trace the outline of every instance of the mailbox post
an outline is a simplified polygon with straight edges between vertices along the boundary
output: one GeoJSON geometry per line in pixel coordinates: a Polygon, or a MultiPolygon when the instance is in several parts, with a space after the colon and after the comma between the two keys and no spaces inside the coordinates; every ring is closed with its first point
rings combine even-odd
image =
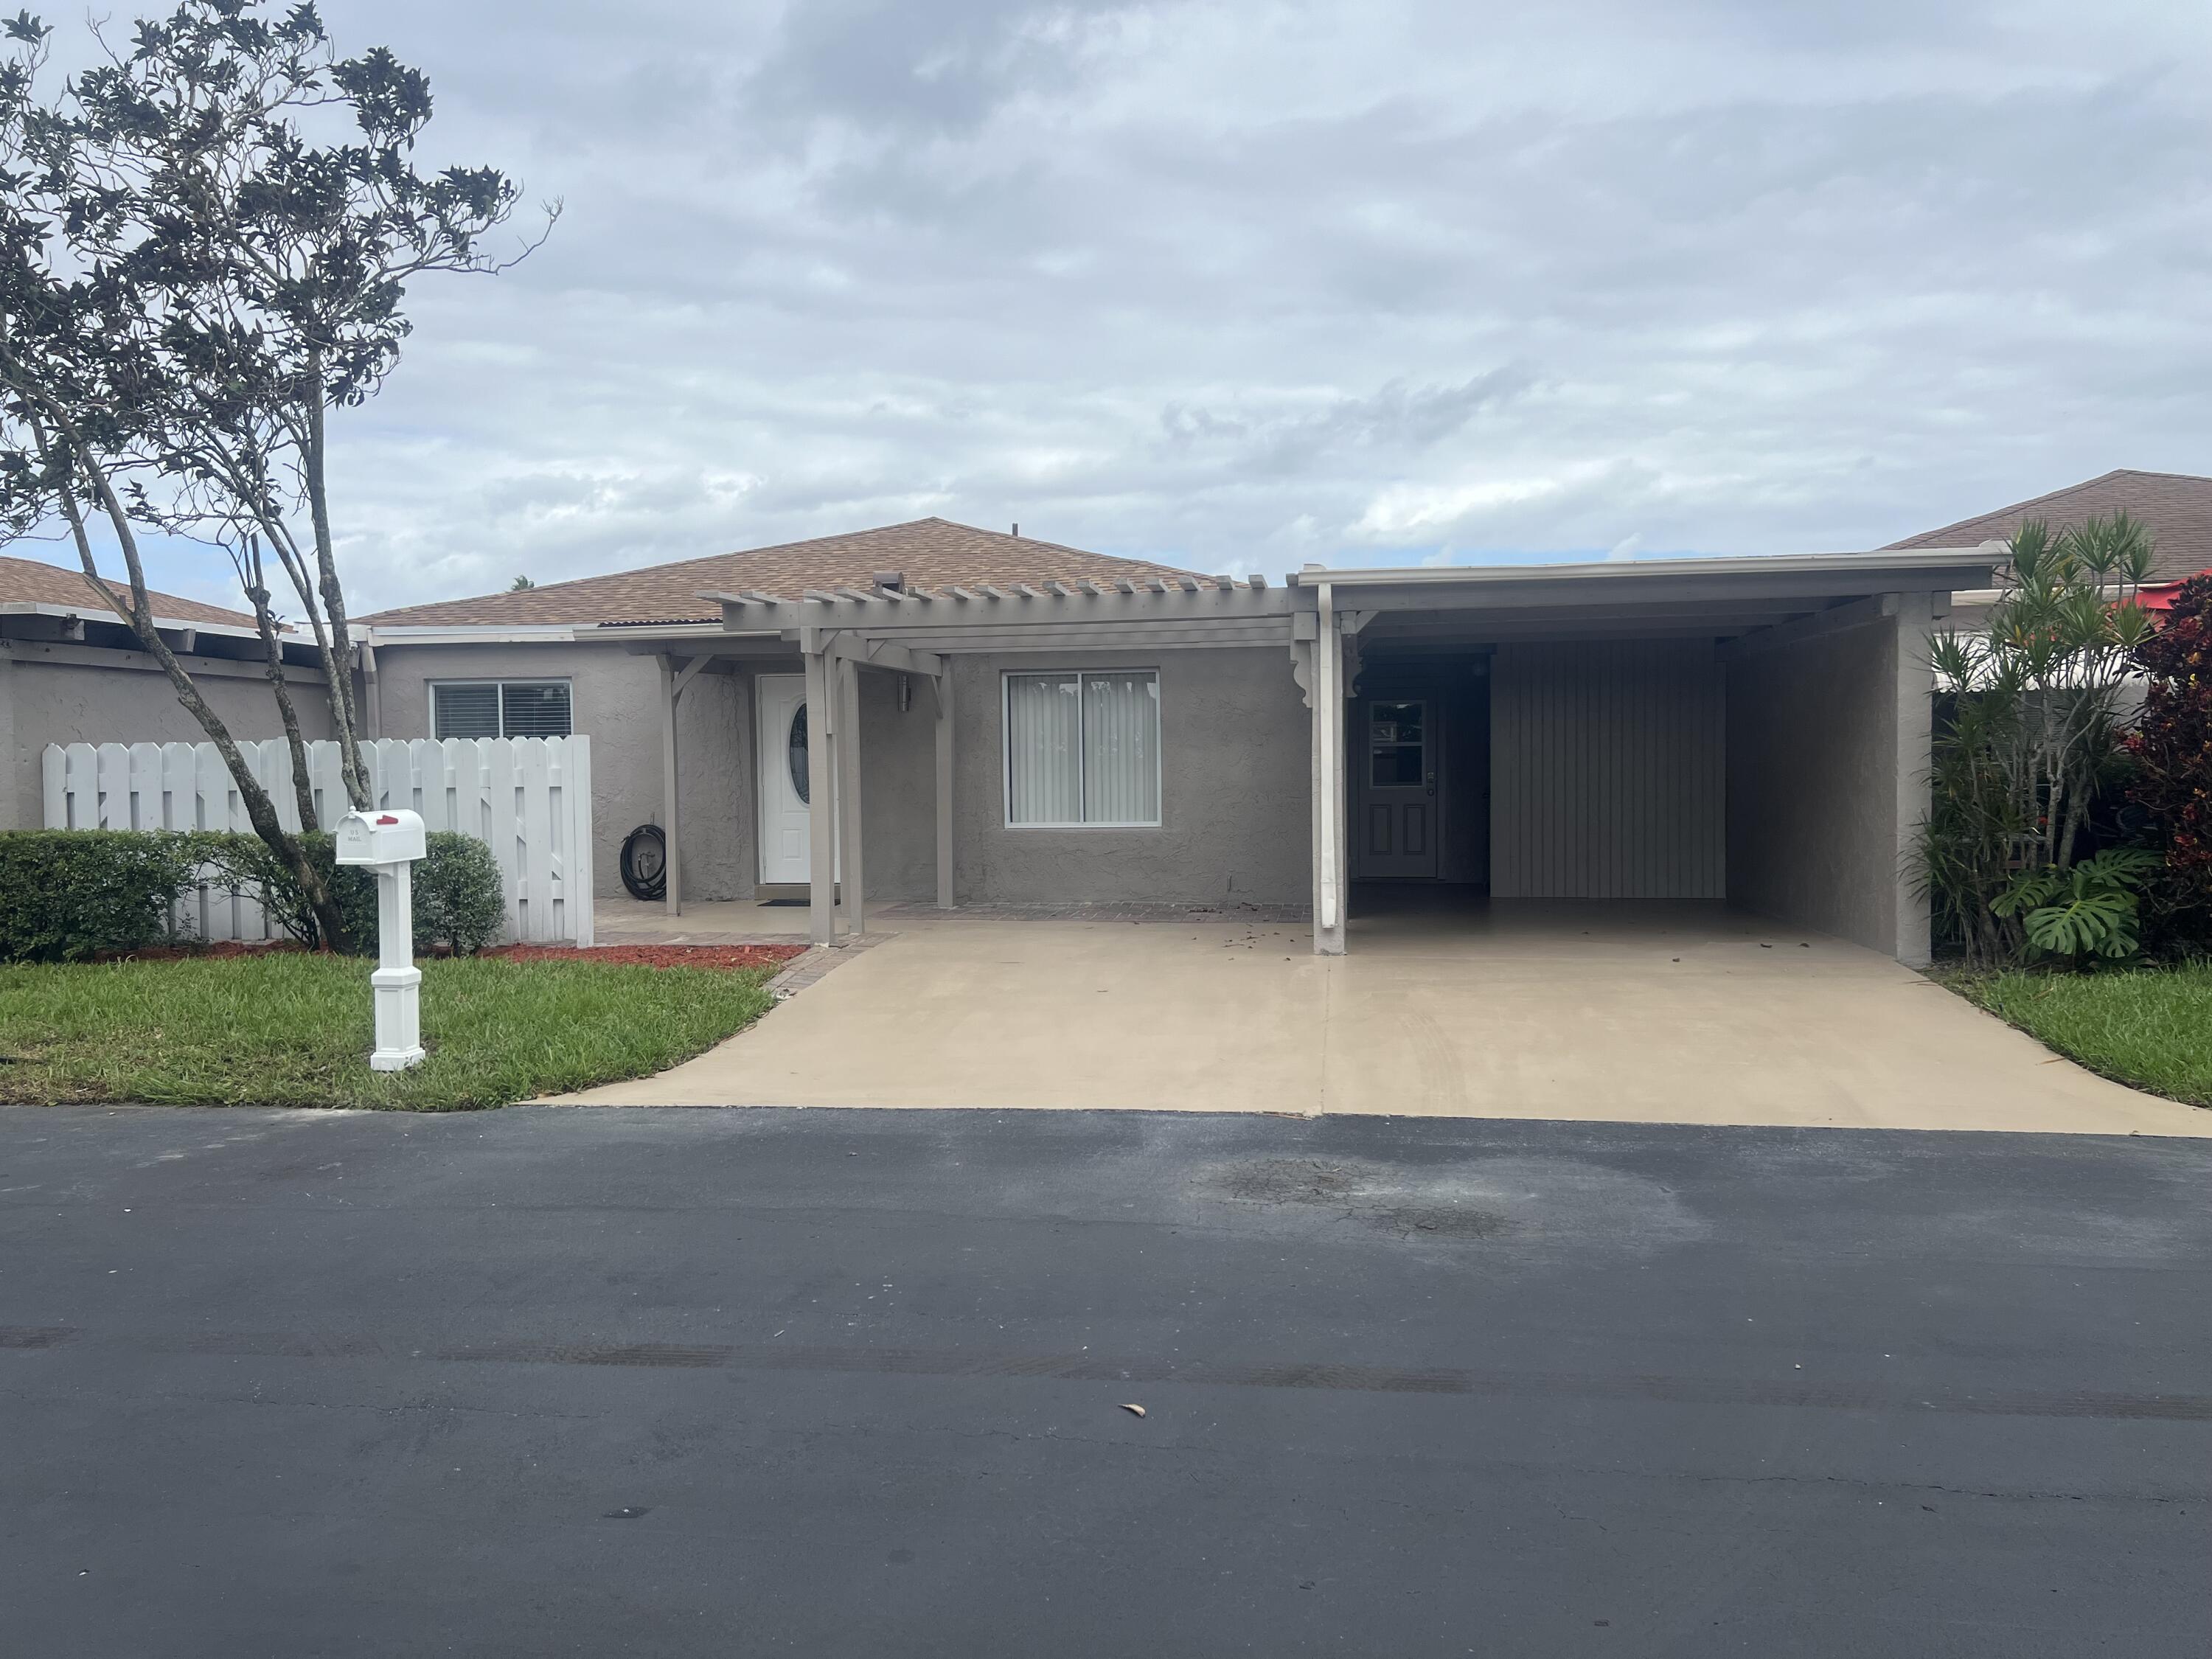
{"type": "Polygon", "coordinates": [[[426,851],[425,829],[420,815],[410,810],[350,811],[338,823],[336,840],[337,863],[372,867],[379,885],[379,966],[373,973],[375,1046],[369,1060],[373,1070],[396,1073],[420,1063],[426,1055],[420,1041],[419,987],[422,975],[412,959],[411,866],[426,851]]]}

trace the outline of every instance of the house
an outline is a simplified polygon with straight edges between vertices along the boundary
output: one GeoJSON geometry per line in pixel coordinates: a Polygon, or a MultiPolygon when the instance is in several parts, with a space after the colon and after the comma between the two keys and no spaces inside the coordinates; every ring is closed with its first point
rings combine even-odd
{"type": "MultiPolygon", "coordinates": [[[[1891,544],[1891,550],[1967,546],[1988,542],[2008,543],[2027,521],[2041,520],[2056,533],[2074,528],[2092,517],[2110,517],[2123,511],[2149,531],[2154,544],[2154,563],[2141,599],[2149,608],[2163,610],[2180,580],[2212,568],[2212,477],[2118,469],[2080,483],[1891,544]]],[[[1954,624],[1970,627],[1979,617],[1990,595],[1960,595],[1954,624]]]]}
{"type": "MultiPolygon", "coordinates": [[[[593,738],[594,885],[601,894],[620,894],[619,852],[627,833],[642,823],[670,828],[669,899],[742,899],[781,891],[804,896],[808,876],[803,834],[794,848],[789,824],[805,820],[805,786],[788,763],[793,744],[805,744],[799,649],[772,635],[737,644],[726,635],[714,590],[882,591],[882,585],[1035,586],[1054,582],[1207,580],[1164,565],[1116,557],[933,519],[468,599],[391,609],[360,618],[366,735],[401,738],[553,735],[575,730],[593,738]]],[[[879,896],[927,897],[936,891],[927,806],[915,818],[915,790],[926,803],[931,763],[926,741],[908,777],[888,778],[868,808],[867,843],[876,854],[872,889],[879,896]]],[[[906,754],[908,731],[927,731],[930,715],[904,681],[866,675],[860,719],[878,754],[906,754]]]]}
{"type": "MultiPolygon", "coordinates": [[[[1910,871],[1911,841],[1923,809],[1932,687],[1925,643],[1957,591],[1987,588],[2002,550],[1984,545],[1796,556],[1393,570],[1305,568],[1279,584],[1208,575],[931,520],[509,592],[390,610],[362,619],[358,688],[370,738],[459,738],[585,732],[593,738],[594,887],[617,893],[621,842],[638,824],[667,832],[667,907],[704,898],[804,897],[816,939],[863,930],[871,898],[950,906],[1101,904],[1257,908],[1310,915],[1317,951],[1352,949],[1362,905],[1447,906],[1479,893],[1499,900],[1725,901],[1917,963],[1928,957],[1928,917],[1910,871]]],[[[101,740],[195,733],[173,702],[159,727],[149,704],[113,708],[75,734],[101,740]]],[[[198,656],[251,678],[251,640],[203,632],[198,656]]]]}
{"type": "MultiPolygon", "coordinates": [[[[36,828],[43,822],[40,757],[48,744],[129,741],[203,741],[206,733],[179,702],[165,673],[79,569],[0,556],[0,828],[36,828]]],[[[150,595],[157,631],[192,673],[210,706],[240,739],[277,738],[282,732],[268,684],[265,653],[252,615],[157,592],[150,595]]],[[[309,641],[287,638],[281,647],[306,738],[331,736],[323,678],[309,641]]]]}

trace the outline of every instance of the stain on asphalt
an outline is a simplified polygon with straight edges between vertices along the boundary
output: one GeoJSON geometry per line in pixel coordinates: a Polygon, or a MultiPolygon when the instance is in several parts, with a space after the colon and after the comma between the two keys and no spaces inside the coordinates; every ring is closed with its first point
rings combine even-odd
{"type": "Polygon", "coordinates": [[[0,1327],[0,1349],[36,1349],[53,1346],[70,1340],[77,1334],[73,1327],[0,1327]]]}
{"type": "Polygon", "coordinates": [[[1216,1164],[1198,1174],[1192,1195],[1249,1211],[1282,1214],[1304,1213],[1359,1225],[1398,1241],[1449,1243],[1503,1240],[1647,1251],[1702,1237],[1706,1225],[1662,1184],[1594,1162],[1565,1159],[1489,1158],[1431,1165],[1344,1158],[1277,1157],[1216,1164]]]}

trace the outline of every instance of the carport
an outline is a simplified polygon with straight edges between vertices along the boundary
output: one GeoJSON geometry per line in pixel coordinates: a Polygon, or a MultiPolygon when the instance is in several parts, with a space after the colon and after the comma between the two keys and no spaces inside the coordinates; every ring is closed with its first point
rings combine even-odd
{"type": "Polygon", "coordinates": [[[1928,644],[1955,590],[1987,586],[2001,549],[1469,568],[1304,570],[1290,580],[1314,605],[1299,615],[1322,707],[1344,707],[1343,721],[1315,721],[1316,949],[1340,953],[1358,894],[1370,913],[1396,917],[1532,901],[1699,902],[1764,915],[1856,943],[1914,966],[1929,960],[1929,913],[1911,872],[1911,840],[1923,811],[1933,684],[1928,644]]]}

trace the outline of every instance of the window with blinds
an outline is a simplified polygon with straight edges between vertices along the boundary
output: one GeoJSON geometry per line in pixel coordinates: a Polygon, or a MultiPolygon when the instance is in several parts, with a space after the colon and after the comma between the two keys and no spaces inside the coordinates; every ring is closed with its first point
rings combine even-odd
{"type": "Polygon", "coordinates": [[[569,736],[571,730],[570,685],[565,681],[433,683],[430,688],[433,735],[436,739],[569,736]]]}
{"type": "Polygon", "coordinates": [[[1004,677],[1006,822],[1010,828],[1157,827],[1160,824],[1159,696],[1157,670],[1007,674],[1004,677]]]}

